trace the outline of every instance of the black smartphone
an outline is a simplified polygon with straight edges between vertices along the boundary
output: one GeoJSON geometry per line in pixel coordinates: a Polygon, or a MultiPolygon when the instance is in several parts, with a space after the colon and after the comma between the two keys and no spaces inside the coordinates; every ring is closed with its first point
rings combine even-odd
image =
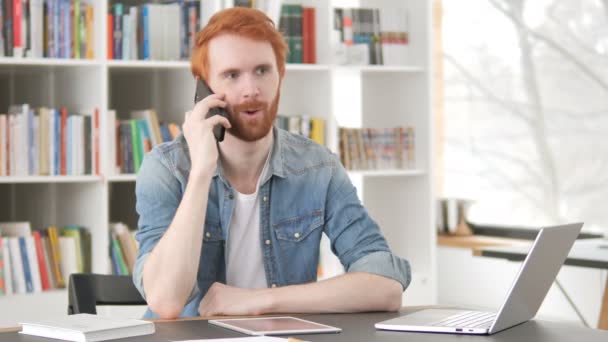
{"type": "MultiPolygon", "coordinates": [[[[197,82],[194,101],[195,104],[213,93],[209,86],[207,85],[205,81],[198,77],[197,82]]],[[[214,115],[220,115],[228,119],[228,115],[226,109],[221,107],[212,107],[209,111],[206,116],[206,119],[214,115]]],[[[225,126],[219,124],[214,127],[213,132],[217,142],[221,142],[224,140],[225,130],[225,126]]]]}

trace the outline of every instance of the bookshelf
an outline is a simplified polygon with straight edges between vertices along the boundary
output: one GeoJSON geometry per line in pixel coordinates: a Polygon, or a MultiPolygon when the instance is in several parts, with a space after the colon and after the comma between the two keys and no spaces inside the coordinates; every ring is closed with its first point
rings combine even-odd
{"type": "MultiPolygon", "coordinates": [[[[432,195],[432,151],[431,78],[431,0],[331,0],[282,1],[315,7],[317,64],[288,64],[278,113],[285,115],[306,115],[325,119],[325,143],[332,151],[338,151],[338,127],[381,127],[413,126],[416,131],[416,169],[403,170],[348,171],[360,197],[372,216],[380,225],[393,251],[411,261],[413,277],[410,287],[404,294],[404,305],[430,304],[436,302],[435,234],[432,195]],[[384,9],[401,8],[408,10],[410,42],[407,61],[401,65],[335,65],[330,45],[334,7],[374,7],[384,9]]],[[[130,110],[155,108],[160,120],[181,123],[185,111],[191,109],[195,84],[187,61],[106,60],[106,13],[114,1],[95,1],[95,60],[0,58],[0,110],[6,110],[10,104],[27,103],[34,106],[66,106],[72,112],[88,111],[97,107],[100,113],[101,145],[101,175],[0,177],[0,221],[30,220],[34,229],[52,223],[59,226],[75,223],[89,228],[92,234],[92,271],[99,273],[109,273],[111,269],[109,254],[109,222],[123,221],[133,228],[136,224],[134,188],[136,176],[132,174],[115,174],[110,167],[108,144],[109,131],[104,119],[110,109],[116,110],[117,118],[127,119],[130,110]]],[[[0,326],[13,325],[20,320],[31,317],[34,306],[37,315],[46,316],[66,313],[67,293],[64,289],[48,292],[0,297],[0,307],[12,307],[11,312],[0,312],[0,326]]],[[[323,254],[324,278],[341,273],[339,265],[326,248],[323,254]]],[[[136,0],[123,3],[142,3],[136,0]]]]}

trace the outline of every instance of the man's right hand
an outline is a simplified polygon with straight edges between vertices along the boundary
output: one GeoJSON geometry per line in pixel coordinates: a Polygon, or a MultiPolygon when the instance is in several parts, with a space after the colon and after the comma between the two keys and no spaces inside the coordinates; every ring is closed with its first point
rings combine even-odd
{"type": "Polygon", "coordinates": [[[227,119],[219,115],[215,115],[209,118],[205,118],[210,108],[219,107],[225,108],[227,104],[224,100],[224,95],[216,94],[212,94],[196,103],[192,111],[186,112],[183,128],[185,138],[188,144],[191,162],[191,174],[199,175],[202,174],[208,175],[212,173],[217,164],[217,160],[219,155],[215,138],[213,132],[215,125],[220,124],[227,128],[232,127],[227,119]]]}

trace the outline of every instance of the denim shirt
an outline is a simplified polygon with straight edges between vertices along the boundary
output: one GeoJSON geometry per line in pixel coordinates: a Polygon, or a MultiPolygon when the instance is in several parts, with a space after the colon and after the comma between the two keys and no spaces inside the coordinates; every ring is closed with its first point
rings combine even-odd
{"type": "MultiPolygon", "coordinates": [[[[273,131],[273,143],[267,176],[260,181],[260,240],[250,242],[261,244],[266,281],[269,287],[309,283],[316,281],[321,237],[324,232],[331,242],[331,250],[338,257],[346,272],[367,272],[397,280],[405,290],[412,279],[409,262],[392,254],[378,226],[370,217],[358,198],[357,193],[339,159],[327,149],[302,136],[293,134],[275,127],[273,131]]],[[[137,238],[139,250],[133,273],[134,283],[144,298],[143,267],[147,257],[171,224],[186,188],[191,164],[186,139],[181,135],[174,140],[155,147],[144,159],[136,181],[136,208],[139,215],[137,238]]],[[[224,177],[219,163],[210,185],[204,225],[203,243],[196,283],[189,299],[180,316],[198,316],[199,303],[214,282],[226,283],[226,245],[234,204],[234,189],[224,177]]],[[[148,310],[144,318],[159,317],[148,310]]]]}

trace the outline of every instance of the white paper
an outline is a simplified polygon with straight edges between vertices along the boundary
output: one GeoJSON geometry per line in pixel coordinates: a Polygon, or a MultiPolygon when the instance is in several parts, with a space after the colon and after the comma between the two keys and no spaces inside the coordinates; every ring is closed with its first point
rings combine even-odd
{"type": "Polygon", "coordinates": [[[194,340],[174,341],[172,342],[284,342],[288,340],[284,338],[273,337],[269,336],[256,336],[254,337],[249,337],[231,338],[209,339],[194,340]]]}

